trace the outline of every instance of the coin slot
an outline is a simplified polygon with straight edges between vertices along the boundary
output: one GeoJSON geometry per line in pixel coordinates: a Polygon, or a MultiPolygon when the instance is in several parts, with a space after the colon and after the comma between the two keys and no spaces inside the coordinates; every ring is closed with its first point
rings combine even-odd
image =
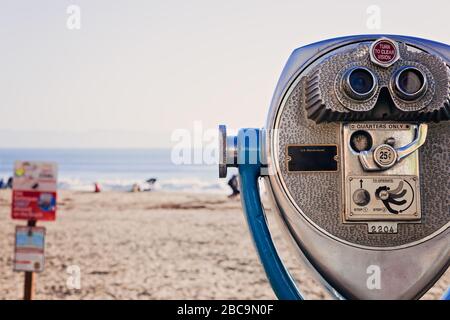
{"type": "Polygon", "coordinates": [[[352,134],[350,138],[350,146],[353,151],[357,153],[364,151],[368,151],[371,150],[373,144],[373,140],[371,135],[366,131],[362,130],[358,130],[353,133],[352,134]]]}

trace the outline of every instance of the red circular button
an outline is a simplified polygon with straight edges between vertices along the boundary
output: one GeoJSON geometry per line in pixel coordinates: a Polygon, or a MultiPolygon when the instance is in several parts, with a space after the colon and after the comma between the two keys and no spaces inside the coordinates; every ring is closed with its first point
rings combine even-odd
{"type": "Polygon", "coordinates": [[[398,54],[396,45],[392,42],[388,40],[384,39],[382,40],[378,40],[372,47],[372,55],[375,60],[380,63],[384,64],[388,64],[392,62],[397,58],[398,54]]]}

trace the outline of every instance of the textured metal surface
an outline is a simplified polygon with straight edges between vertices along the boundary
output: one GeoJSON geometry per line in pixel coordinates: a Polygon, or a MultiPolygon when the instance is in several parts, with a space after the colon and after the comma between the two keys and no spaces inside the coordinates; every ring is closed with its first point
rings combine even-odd
{"type": "Polygon", "coordinates": [[[417,120],[434,121],[450,119],[450,72],[441,58],[427,53],[409,49],[404,43],[399,45],[401,58],[388,68],[382,67],[373,63],[370,58],[368,42],[353,48],[329,57],[310,71],[306,79],[305,92],[305,107],[307,111],[307,116],[317,122],[361,120],[417,120]],[[378,80],[378,89],[372,97],[363,101],[357,101],[349,97],[342,89],[342,80],[350,68],[361,67],[367,68],[373,72],[378,80]],[[407,66],[415,67],[427,76],[428,87],[424,95],[412,103],[400,99],[395,93],[393,81],[398,70],[407,66]],[[395,112],[377,112],[373,110],[384,87],[388,90],[396,108],[395,112]]]}
{"type": "Polygon", "coordinates": [[[288,191],[299,208],[318,226],[337,237],[350,242],[364,246],[383,247],[399,246],[422,239],[444,226],[450,219],[450,127],[447,122],[430,125],[428,140],[419,152],[422,159],[421,164],[422,216],[422,224],[406,224],[398,225],[398,234],[368,234],[367,225],[342,225],[341,213],[343,209],[342,196],[342,183],[341,172],[333,173],[289,173],[285,165],[286,161],[286,145],[293,144],[340,144],[340,124],[333,123],[316,124],[307,118],[302,92],[305,83],[304,78],[293,91],[287,100],[279,119],[278,152],[281,174],[288,191]]]}
{"type": "MultiPolygon", "coordinates": [[[[427,141],[421,148],[419,153],[422,204],[422,213],[425,217],[428,226],[424,226],[430,230],[432,225],[438,225],[450,220],[450,122],[443,122],[436,124],[430,124],[428,134],[427,141]]],[[[414,229],[408,229],[407,232],[414,232],[414,229]]]]}

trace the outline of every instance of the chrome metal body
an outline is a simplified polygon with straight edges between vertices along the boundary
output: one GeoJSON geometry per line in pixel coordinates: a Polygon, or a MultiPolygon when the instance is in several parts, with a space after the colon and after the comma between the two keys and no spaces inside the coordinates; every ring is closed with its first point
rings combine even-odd
{"type": "MultiPolygon", "coordinates": [[[[441,175],[428,167],[426,161],[439,146],[439,132],[447,134],[448,124],[432,125],[430,141],[425,151],[421,151],[427,137],[427,126],[421,123],[446,114],[435,100],[428,115],[421,115],[418,122],[409,120],[397,123],[410,124],[417,129],[415,134],[389,137],[384,144],[374,140],[375,147],[384,146],[396,154],[395,161],[386,167],[374,160],[375,148],[352,158],[354,163],[346,163],[344,125],[357,121],[349,117],[349,122],[321,124],[322,121],[335,122],[337,109],[324,111],[318,117],[311,108],[307,114],[309,120],[298,124],[292,111],[300,100],[299,110],[305,106],[304,100],[299,99],[299,85],[312,70],[335,54],[345,53],[350,48],[356,48],[361,44],[368,44],[385,36],[380,35],[364,35],[339,38],[320,42],[294,50],[281,75],[274,94],[264,130],[264,139],[259,147],[260,157],[268,168],[263,175],[267,191],[281,226],[296,255],[309,267],[331,293],[338,298],[369,299],[416,299],[424,294],[450,265],[450,218],[448,208],[435,202],[440,198],[435,198],[426,190],[426,196],[418,215],[405,216],[404,222],[399,218],[385,220],[382,216],[359,221],[345,215],[345,203],[351,201],[346,190],[345,178],[348,173],[347,165],[358,166],[366,179],[381,174],[397,175],[403,179],[422,177],[417,186],[436,189],[440,186],[430,185],[434,179],[448,183],[448,171],[445,167],[441,175]],[[313,173],[290,174],[286,167],[286,145],[303,144],[305,140],[314,141],[313,145],[325,145],[328,141],[337,143],[338,170],[320,175],[313,173]],[[379,280],[377,285],[370,285],[372,272],[378,272],[379,280]],[[327,193],[332,199],[329,204],[316,205],[327,193]],[[427,175],[423,176],[418,171],[419,165],[427,175]],[[294,131],[286,133],[286,127],[294,131]]],[[[401,50],[409,50],[428,53],[450,65],[450,48],[446,45],[422,39],[400,36],[386,36],[390,39],[402,44],[401,50]]],[[[270,279],[274,279],[272,266],[277,264],[277,256],[272,254],[272,259],[262,260],[270,279]]],[[[432,91],[439,89],[432,80],[424,99],[430,99],[435,93],[444,99],[444,92],[432,91]]],[[[258,205],[249,206],[245,188],[254,188],[244,183],[242,193],[245,212],[258,205]]],[[[398,109],[416,111],[412,106],[392,97],[398,109]]],[[[261,257],[265,251],[254,236],[260,232],[250,227],[261,257]]],[[[394,61],[379,68],[387,68],[401,62],[398,56],[394,61]]],[[[363,106],[368,113],[375,104],[375,100],[363,106]]],[[[380,85],[387,87],[389,83],[386,76],[380,85]]],[[[242,173],[246,170],[238,160],[237,165],[242,173]]],[[[358,111],[359,105],[351,105],[348,109],[358,111]]],[[[315,88],[316,84],[312,80],[306,88],[315,88]]],[[[444,147],[449,138],[444,136],[441,143],[444,147]]],[[[417,110],[425,109],[425,102],[417,110]]],[[[378,100],[379,90],[373,98],[378,100]]],[[[380,194],[381,199],[390,195],[380,194]]],[[[383,75],[388,71],[376,71],[383,75]]],[[[226,145],[222,145],[225,151],[229,149],[226,145]]],[[[312,101],[306,108],[313,107],[312,101]]],[[[361,124],[366,120],[361,116],[361,124]]],[[[447,203],[450,196],[447,192],[447,203]]],[[[286,295],[293,298],[297,295],[286,295]]]]}
{"type": "MultiPolygon", "coordinates": [[[[300,256],[308,261],[321,276],[322,280],[334,288],[348,298],[373,299],[411,299],[420,297],[436,279],[441,274],[448,268],[450,256],[450,234],[449,223],[432,235],[413,243],[399,246],[378,248],[358,245],[338,238],[322,229],[310,220],[295,203],[288,193],[281,177],[277,155],[277,137],[271,133],[277,130],[277,117],[283,107],[283,101],[305,70],[315,64],[328,53],[352,44],[378,39],[379,35],[351,37],[329,40],[298,49],[291,55],[281,76],[273,97],[266,126],[267,133],[266,145],[268,165],[276,173],[265,178],[266,185],[280,219],[281,225],[285,226],[290,239],[300,256]],[[378,265],[383,270],[392,270],[392,272],[382,272],[382,290],[367,290],[368,268],[372,265],[378,265]]],[[[389,36],[389,38],[403,42],[428,52],[433,52],[450,62],[450,50],[448,46],[425,40],[398,36],[389,36]]],[[[414,145],[418,145],[417,140],[414,145]]]]}

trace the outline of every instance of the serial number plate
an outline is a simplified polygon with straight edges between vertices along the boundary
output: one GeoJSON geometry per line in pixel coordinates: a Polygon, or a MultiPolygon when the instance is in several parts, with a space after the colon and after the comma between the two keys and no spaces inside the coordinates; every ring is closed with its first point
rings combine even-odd
{"type": "Polygon", "coordinates": [[[368,233],[379,234],[393,234],[398,232],[398,223],[396,222],[368,222],[368,233]]]}

